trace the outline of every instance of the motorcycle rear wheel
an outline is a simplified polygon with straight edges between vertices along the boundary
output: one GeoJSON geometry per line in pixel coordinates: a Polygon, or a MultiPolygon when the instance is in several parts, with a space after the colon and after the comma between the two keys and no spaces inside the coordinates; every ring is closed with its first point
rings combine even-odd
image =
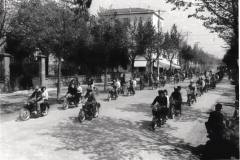
{"type": "Polygon", "coordinates": [[[83,110],[81,109],[79,112],[78,119],[80,123],[84,121],[85,119],[85,115],[83,110]]]}
{"type": "Polygon", "coordinates": [[[24,108],[20,110],[19,118],[23,121],[25,121],[29,119],[30,117],[30,111],[27,109],[24,108]]]}
{"type": "Polygon", "coordinates": [[[46,107],[45,111],[42,112],[42,116],[47,116],[49,111],[49,109],[50,108],[46,107]]]}
{"type": "Polygon", "coordinates": [[[154,132],[157,125],[155,121],[152,121],[151,126],[151,127],[154,132]]]}

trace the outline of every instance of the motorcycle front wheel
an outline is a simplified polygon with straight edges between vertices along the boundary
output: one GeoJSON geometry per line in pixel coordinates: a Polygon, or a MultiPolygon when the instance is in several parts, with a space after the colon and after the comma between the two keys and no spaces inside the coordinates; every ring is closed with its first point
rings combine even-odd
{"type": "Polygon", "coordinates": [[[63,107],[64,110],[68,109],[69,106],[67,105],[69,105],[67,101],[68,100],[64,101],[63,106],[63,107]]]}
{"type": "Polygon", "coordinates": [[[24,108],[20,110],[19,118],[24,121],[28,120],[30,117],[30,111],[28,109],[24,108]]]}
{"type": "Polygon", "coordinates": [[[80,123],[84,121],[85,119],[85,114],[83,110],[81,109],[78,116],[78,119],[80,123]]]}

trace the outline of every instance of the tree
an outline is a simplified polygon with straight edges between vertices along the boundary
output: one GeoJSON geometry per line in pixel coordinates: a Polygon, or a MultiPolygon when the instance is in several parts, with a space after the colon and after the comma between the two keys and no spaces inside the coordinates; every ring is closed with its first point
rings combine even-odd
{"type": "MultiPolygon", "coordinates": [[[[57,3],[52,1],[48,1],[44,3],[38,0],[27,0],[21,2],[16,17],[12,19],[11,24],[12,31],[8,35],[12,42],[17,42],[16,50],[21,51],[20,53],[27,49],[29,55],[32,54],[38,48],[45,54],[51,53],[55,55],[58,60],[58,73],[57,94],[57,98],[60,99],[61,77],[61,68],[62,60],[68,55],[72,53],[71,50],[75,42],[86,37],[87,29],[85,20],[82,18],[76,18],[76,14],[72,10],[66,3],[57,3]]],[[[16,54],[20,52],[12,52],[16,54]]]]}
{"type": "MultiPolygon", "coordinates": [[[[236,62],[232,63],[237,63],[238,57],[238,46],[239,42],[238,27],[239,22],[238,21],[238,0],[195,0],[191,1],[183,0],[165,0],[169,3],[171,3],[175,5],[174,9],[178,8],[178,9],[182,8],[185,10],[193,7],[195,8],[195,12],[194,13],[189,15],[189,17],[193,17],[199,19],[203,21],[203,25],[207,28],[211,30],[210,31],[218,33],[219,37],[223,39],[227,43],[230,48],[225,57],[223,61],[227,62],[229,60],[225,60],[226,57],[228,57],[236,62]]],[[[228,63],[227,63],[227,65],[232,65],[228,63]]]]}
{"type": "Polygon", "coordinates": [[[14,9],[11,9],[7,6],[12,5],[15,3],[15,0],[10,1],[4,0],[0,0],[0,52],[1,50],[1,53],[4,48],[6,44],[6,36],[7,32],[9,32],[10,31],[9,24],[10,21],[13,16],[15,7],[11,7],[14,9]]]}
{"type": "Polygon", "coordinates": [[[194,17],[203,21],[203,25],[207,28],[214,32],[217,32],[221,38],[222,38],[228,42],[232,39],[233,33],[237,38],[238,34],[238,1],[234,0],[195,0],[191,1],[179,0],[165,0],[169,3],[173,3],[176,7],[172,9],[174,9],[179,8],[177,9],[184,8],[184,10],[194,7],[195,8],[195,12],[194,13],[189,15],[189,17],[194,17]]]}
{"type": "Polygon", "coordinates": [[[177,58],[178,54],[179,54],[180,44],[182,40],[182,37],[180,33],[178,32],[177,28],[178,27],[174,24],[171,29],[170,34],[168,31],[165,35],[165,40],[163,46],[166,52],[165,51],[167,59],[170,61],[170,70],[171,70],[174,57],[175,58],[177,58]]]}
{"type": "Polygon", "coordinates": [[[130,22],[127,26],[128,43],[128,54],[131,66],[131,72],[133,76],[134,68],[134,62],[136,57],[139,53],[137,52],[137,48],[136,43],[137,33],[138,27],[142,27],[143,23],[142,25],[142,21],[141,18],[137,24],[137,19],[135,19],[132,25],[130,22]]]}
{"type": "Polygon", "coordinates": [[[98,19],[95,24],[93,24],[92,30],[91,32],[93,36],[93,43],[92,50],[95,56],[91,58],[95,60],[97,66],[98,66],[104,70],[104,90],[106,90],[107,80],[107,70],[109,69],[118,68],[118,66],[126,67],[128,63],[127,41],[127,37],[126,26],[118,20],[113,18],[114,19],[111,19],[107,17],[102,16],[100,12],[98,19]]]}
{"type": "Polygon", "coordinates": [[[185,69],[189,69],[189,61],[192,61],[194,58],[192,47],[190,46],[186,43],[184,43],[181,48],[179,54],[180,54],[180,58],[184,61],[184,67],[185,69]]]}

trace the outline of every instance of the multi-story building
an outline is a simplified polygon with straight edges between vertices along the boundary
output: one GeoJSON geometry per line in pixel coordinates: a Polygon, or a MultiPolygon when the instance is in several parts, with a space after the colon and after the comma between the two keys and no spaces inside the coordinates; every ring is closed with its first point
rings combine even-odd
{"type": "Polygon", "coordinates": [[[121,21],[123,22],[127,22],[133,25],[133,24],[137,22],[141,19],[143,22],[144,23],[147,21],[152,21],[153,25],[157,31],[162,29],[163,25],[163,19],[160,15],[161,11],[156,11],[148,9],[140,8],[125,8],[121,9],[111,9],[103,11],[104,12],[100,14],[106,17],[115,17],[121,21]]]}
{"type": "MultiPolygon", "coordinates": [[[[151,21],[153,25],[156,30],[156,32],[158,32],[162,31],[163,27],[163,19],[160,14],[161,12],[160,10],[156,11],[150,9],[138,8],[123,8],[121,9],[111,9],[103,11],[101,14],[102,15],[109,18],[113,17],[118,19],[124,23],[129,23],[132,25],[137,24],[140,19],[141,19],[143,23],[148,22],[146,21],[151,21]]],[[[145,57],[143,56],[137,56],[135,59],[134,66],[135,68],[139,68],[141,70],[145,70],[148,63],[145,57]]],[[[169,68],[170,64],[169,60],[164,56],[164,54],[159,57],[159,64],[161,68],[169,68]]],[[[175,68],[179,68],[178,56],[176,56],[175,58],[174,56],[172,67],[175,68]]],[[[157,61],[154,65],[154,67],[157,67],[157,61]]]]}

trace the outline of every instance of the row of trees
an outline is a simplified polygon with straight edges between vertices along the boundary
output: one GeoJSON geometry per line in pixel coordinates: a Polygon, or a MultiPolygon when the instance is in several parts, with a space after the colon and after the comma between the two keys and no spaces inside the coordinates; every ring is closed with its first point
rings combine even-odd
{"type": "Polygon", "coordinates": [[[188,51],[184,51],[183,37],[174,24],[170,32],[164,33],[160,30],[155,29],[151,21],[144,22],[141,20],[137,20],[133,23],[123,23],[114,17],[107,17],[100,13],[98,17],[90,16],[88,10],[91,4],[91,0],[81,0],[77,1],[63,0],[59,2],[38,0],[25,0],[16,4],[17,12],[11,19],[9,24],[10,28],[6,35],[7,41],[6,51],[14,56],[16,60],[22,62],[27,57],[31,56],[38,49],[45,55],[54,54],[58,61],[58,98],[60,93],[60,84],[61,77],[62,61],[71,63],[77,71],[79,67],[90,73],[101,73],[104,71],[106,85],[106,75],[108,70],[120,67],[126,68],[129,63],[133,72],[134,65],[134,61],[137,55],[143,55],[149,63],[149,72],[152,73],[153,64],[163,53],[167,59],[171,62],[170,69],[174,58],[180,54],[183,59],[201,64],[208,62],[204,60],[200,54],[205,55],[205,57],[209,57],[205,52],[194,49],[191,52],[192,57],[188,59],[188,51]]]}
{"type": "Polygon", "coordinates": [[[235,73],[238,73],[238,61],[239,45],[238,47],[239,42],[238,25],[239,25],[238,14],[238,0],[194,0],[190,1],[186,0],[166,0],[166,2],[174,4],[173,10],[178,9],[188,10],[189,8],[193,8],[196,10],[191,14],[189,14],[189,17],[193,17],[199,19],[203,21],[203,25],[212,32],[214,32],[218,33],[219,37],[223,39],[226,43],[228,49],[223,59],[223,63],[224,62],[227,64],[229,68],[233,69],[237,69],[235,73]]]}
{"type": "Polygon", "coordinates": [[[185,68],[189,68],[190,66],[189,62],[195,65],[201,65],[203,70],[210,69],[212,66],[220,63],[219,60],[214,57],[209,55],[200,48],[199,48],[197,44],[196,43],[193,47],[184,42],[180,50],[179,55],[182,61],[181,62],[183,67],[185,68]]]}

